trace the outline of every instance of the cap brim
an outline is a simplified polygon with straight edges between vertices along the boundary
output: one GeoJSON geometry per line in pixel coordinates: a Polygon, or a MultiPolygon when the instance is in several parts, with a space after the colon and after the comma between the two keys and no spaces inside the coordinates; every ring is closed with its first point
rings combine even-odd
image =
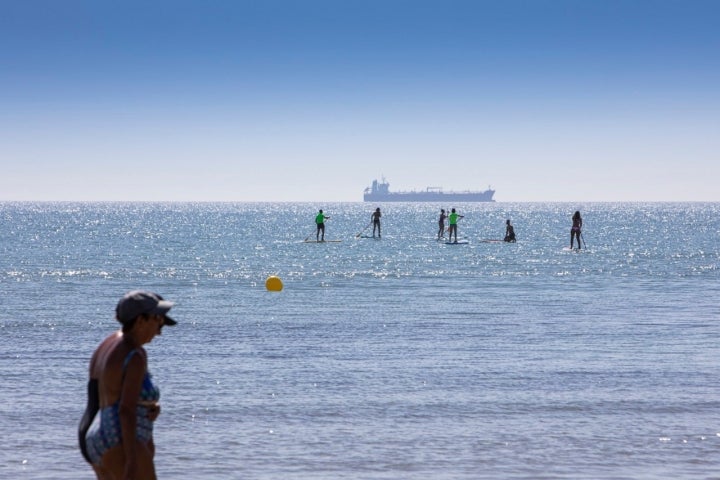
{"type": "Polygon", "coordinates": [[[163,325],[172,326],[177,324],[177,322],[168,316],[167,317],[167,313],[175,303],[168,301],[162,300],[159,301],[157,306],[153,309],[154,313],[160,314],[164,316],[164,321],[163,325]]]}

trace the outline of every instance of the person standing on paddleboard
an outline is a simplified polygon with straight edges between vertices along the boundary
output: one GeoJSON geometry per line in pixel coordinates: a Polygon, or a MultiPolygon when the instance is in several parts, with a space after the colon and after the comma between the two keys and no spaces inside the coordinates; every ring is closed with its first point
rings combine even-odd
{"type": "Polygon", "coordinates": [[[320,209],[318,214],[315,219],[317,229],[316,234],[316,241],[324,241],[325,226],[324,223],[325,220],[330,218],[329,216],[325,216],[322,209],[320,209]]]}
{"type": "Polygon", "coordinates": [[[515,238],[514,228],[511,224],[510,219],[506,220],[506,233],[504,239],[505,242],[516,242],[516,236],[515,238]]]}
{"type": "Polygon", "coordinates": [[[454,231],[455,235],[455,244],[458,241],[457,236],[457,223],[459,219],[464,218],[464,216],[457,214],[455,208],[452,208],[449,217],[448,215],[449,223],[449,241],[452,242],[452,236],[454,231]]]}
{"type": "Polygon", "coordinates": [[[580,239],[582,227],[582,219],[579,211],[576,211],[572,217],[571,242],[570,249],[574,248],[573,247],[575,237],[577,239],[578,249],[582,248],[581,247],[581,239],[580,239]]]}
{"type": "Polygon", "coordinates": [[[447,217],[444,209],[441,209],[441,211],[438,223],[439,227],[437,238],[439,240],[444,237],[445,227],[445,220],[447,217]]]}
{"type": "Polygon", "coordinates": [[[373,224],[373,239],[375,236],[376,229],[379,236],[377,237],[381,238],[381,226],[380,219],[382,215],[381,214],[380,208],[378,207],[371,215],[371,220],[373,224]]]}

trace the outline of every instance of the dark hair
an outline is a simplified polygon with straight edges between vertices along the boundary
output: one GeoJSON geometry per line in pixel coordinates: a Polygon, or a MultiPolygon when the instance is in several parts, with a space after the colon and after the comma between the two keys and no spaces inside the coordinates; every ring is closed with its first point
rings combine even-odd
{"type": "Polygon", "coordinates": [[[134,318],[123,323],[122,330],[123,333],[127,333],[131,331],[135,324],[139,316],[134,318]]]}

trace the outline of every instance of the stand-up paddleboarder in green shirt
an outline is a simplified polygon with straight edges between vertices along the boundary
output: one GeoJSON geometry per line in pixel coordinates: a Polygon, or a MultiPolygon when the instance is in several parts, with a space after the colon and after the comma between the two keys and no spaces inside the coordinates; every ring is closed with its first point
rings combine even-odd
{"type": "Polygon", "coordinates": [[[318,214],[315,219],[316,224],[317,228],[316,235],[316,241],[324,241],[325,226],[324,223],[325,219],[329,219],[331,217],[323,215],[323,211],[324,210],[320,209],[318,214]]]}
{"type": "Polygon", "coordinates": [[[449,241],[452,242],[453,231],[455,234],[455,239],[454,243],[457,243],[458,239],[457,238],[457,223],[459,219],[464,218],[464,216],[457,214],[455,208],[452,208],[449,217],[448,215],[449,225],[449,241]]]}

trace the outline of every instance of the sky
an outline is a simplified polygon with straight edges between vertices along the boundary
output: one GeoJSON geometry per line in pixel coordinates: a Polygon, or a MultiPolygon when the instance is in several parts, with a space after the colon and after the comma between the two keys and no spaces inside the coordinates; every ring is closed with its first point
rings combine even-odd
{"type": "Polygon", "coordinates": [[[386,178],[392,191],[441,187],[446,191],[495,189],[497,202],[720,201],[720,1],[708,0],[137,0],[0,0],[0,201],[221,201],[356,202],[374,179],[386,178]]]}

